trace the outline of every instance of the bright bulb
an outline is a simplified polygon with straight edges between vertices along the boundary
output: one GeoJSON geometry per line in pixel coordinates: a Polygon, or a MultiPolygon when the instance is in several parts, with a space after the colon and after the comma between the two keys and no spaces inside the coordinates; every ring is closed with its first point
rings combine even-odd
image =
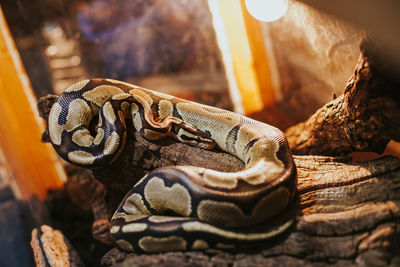
{"type": "Polygon", "coordinates": [[[245,0],[245,4],[248,11],[254,18],[260,21],[268,22],[274,21],[282,17],[287,12],[288,6],[288,0],[245,0]]]}

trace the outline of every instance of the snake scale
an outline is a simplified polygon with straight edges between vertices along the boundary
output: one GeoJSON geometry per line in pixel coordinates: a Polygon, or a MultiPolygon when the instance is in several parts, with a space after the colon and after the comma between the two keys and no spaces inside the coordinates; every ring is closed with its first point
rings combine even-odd
{"type": "Polygon", "coordinates": [[[245,164],[245,169],[237,172],[221,172],[205,168],[190,166],[175,166],[156,169],[145,176],[128,192],[111,219],[110,232],[119,248],[128,251],[146,252],[150,253],[163,251],[194,250],[212,248],[227,248],[260,242],[275,236],[287,230],[293,222],[293,218],[267,228],[271,219],[282,213],[293,200],[296,189],[296,168],[286,139],[281,131],[271,126],[232,112],[196,103],[119,81],[108,79],[92,79],[79,82],[66,89],[51,109],[48,122],[49,135],[54,148],[61,157],[72,164],[88,168],[104,167],[115,162],[123,149],[127,139],[126,120],[132,120],[135,129],[147,139],[155,140],[168,136],[185,143],[207,149],[211,149],[215,146],[241,159],[245,164]],[[89,130],[92,121],[97,122],[94,132],[89,130]]]}

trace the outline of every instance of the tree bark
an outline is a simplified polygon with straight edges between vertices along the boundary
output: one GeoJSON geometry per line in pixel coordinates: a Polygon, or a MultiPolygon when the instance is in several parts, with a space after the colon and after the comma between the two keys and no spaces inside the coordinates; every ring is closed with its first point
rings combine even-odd
{"type": "MultiPolygon", "coordinates": [[[[400,160],[393,157],[386,157],[371,161],[355,163],[346,157],[302,156],[294,156],[298,172],[298,199],[288,212],[293,212],[297,223],[286,233],[258,247],[239,251],[229,251],[209,250],[197,252],[187,252],[165,253],[154,255],[140,255],[122,252],[117,249],[113,249],[103,257],[102,264],[106,266],[115,266],[133,264],[137,266],[153,265],[168,266],[174,265],[181,266],[229,266],[304,265],[366,265],[400,265],[400,257],[398,253],[400,246],[400,237],[398,224],[400,220],[400,160]]],[[[361,45],[362,55],[353,76],[346,87],[345,94],[324,106],[305,122],[288,129],[286,133],[294,154],[342,155],[355,151],[367,151],[382,152],[388,140],[399,140],[400,115],[399,77],[379,56],[372,41],[366,38],[361,45]]],[[[116,163],[105,168],[92,170],[94,177],[103,184],[106,192],[104,205],[94,196],[93,207],[102,221],[96,230],[103,235],[100,240],[110,241],[104,235],[108,222],[103,218],[109,218],[127,191],[148,172],[159,167],[174,165],[193,165],[225,171],[235,171],[244,167],[243,163],[235,157],[219,151],[208,151],[193,147],[167,139],[157,142],[149,142],[131,130],[125,149],[116,163]],[[104,212],[99,216],[99,209],[104,212]]],[[[56,98],[48,98],[41,101],[51,101],[42,105],[44,111],[56,98]]],[[[127,129],[133,129],[130,121],[127,129]]],[[[99,196],[99,190],[91,190],[95,193],[99,196]]],[[[43,139],[47,141],[45,132],[43,139]]]]}
{"type": "Polygon", "coordinates": [[[74,266],[72,267],[84,266],[84,265],[78,254],[63,234],[59,230],[54,230],[51,226],[43,225],[39,228],[33,229],[31,236],[31,246],[33,250],[34,254],[34,259],[37,267],[56,266],[74,266]]]}
{"type": "MultiPolygon", "coordinates": [[[[395,266],[400,264],[400,259],[397,252],[400,248],[400,237],[398,223],[400,219],[400,203],[399,199],[400,181],[400,160],[393,157],[386,157],[371,161],[355,163],[346,157],[304,156],[294,156],[298,172],[298,196],[296,202],[288,212],[296,215],[296,224],[286,233],[259,246],[238,251],[228,251],[214,250],[164,253],[153,255],[126,253],[114,248],[103,257],[102,266],[124,266],[128,265],[143,266],[155,265],[164,266],[233,266],[304,265],[332,265],[341,266],[364,265],[390,265],[395,266]]],[[[101,209],[110,215],[125,193],[145,173],[156,167],[180,164],[187,164],[232,171],[240,169],[244,166],[242,162],[233,156],[216,151],[207,151],[176,142],[156,144],[147,141],[135,133],[127,144],[127,149],[121,156],[121,160],[117,165],[94,172],[94,176],[105,184],[107,190],[106,209],[95,201],[93,207],[97,212],[101,209]],[[128,169],[134,164],[137,171],[131,174],[128,169]]]]}
{"type": "MultiPolygon", "coordinates": [[[[284,265],[328,265],[345,266],[360,265],[395,266],[400,264],[400,257],[398,256],[400,232],[398,225],[400,218],[399,186],[400,182],[400,160],[393,157],[387,157],[368,162],[356,163],[351,162],[349,158],[341,157],[305,156],[295,156],[295,160],[298,170],[298,198],[292,209],[296,215],[296,224],[287,233],[260,246],[239,251],[226,251],[214,250],[165,253],[154,255],[142,255],[122,252],[117,249],[113,249],[103,257],[102,262],[103,266],[125,266],[131,264],[138,266],[156,265],[161,266],[266,266],[279,264],[284,265]]],[[[161,152],[162,157],[168,158],[172,154],[186,153],[187,158],[198,153],[197,148],[191,148],[181,144],[176,144],[171,148],[166,150],[175,152],[161,152]]],[[[207,157],[207,161],[212,162],[220,156],[216,153],[207,157]]],[[[230,167],[237,168],[238,164],[232,159],[230,167]]]]}
{"type": "Polygon", "coordinates": [[[316,112],[306,121],[289,128],[285,133],[294,154],[309,155],[344,155],[356,151],[366,151],[382,153],[390,140],[400,141],[400,74],[395,65],[392,61],[382,55],[380,47],[373,40],[365,38],[360,45],[361,55],[353,75],[348,82],[343,95],[330,102],[316,112]]]}

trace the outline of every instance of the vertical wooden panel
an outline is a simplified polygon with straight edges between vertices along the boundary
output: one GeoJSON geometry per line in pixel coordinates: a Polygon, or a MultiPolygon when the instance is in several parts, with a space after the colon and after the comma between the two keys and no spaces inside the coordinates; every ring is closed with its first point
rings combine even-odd
{"type": "Polygon", "coordinates": [[[61,186],[65,180],[65,173],[53,149],[47,144],[41,143],[41,134],[44,128],[42,120],[38,116],[36,108],[36,100],[33,94],[31,87],[5,20],[3,12],[0,7],[0,145],[4,153],[7,163],[18,186],[21,194],[19,197],[25,200],[33,195],[43,198],[46,194],[47,189],[61,186]]]}

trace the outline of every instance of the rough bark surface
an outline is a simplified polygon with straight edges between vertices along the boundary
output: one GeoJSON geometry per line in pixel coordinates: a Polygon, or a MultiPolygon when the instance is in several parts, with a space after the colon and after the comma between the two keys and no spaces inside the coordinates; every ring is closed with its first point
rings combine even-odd
{"type": "MultiPolygon", "coordinates": [[[[295,226],[282,236],[265,243],[265,245],[238,251],[226,251],[214,250],[166,253],[151,255],[126,253],[114,248],[103,257],[102,266],[124,266],[128,265],[145,266],[153,265],[166,266],[264,266],[280,264],[285,265],[332,265],[336,266],[367,265],[400,265],[400,259],[396,252],[400,249],[400,231],[398,225],[400,218],[400,160],[393,157],[387,157],[371,161],[356,163],[345,157],[303,156],[294,156],[298,171],[298,199],[289,212],[294,212],[297,219],[295,226]]],[[[103,183],[106,189],[106,210],[100,201],[94,201],[93,208],[101,219],[103,239],[106,232],[108,223],[104,218],[110,215],[124,195],[143,175],[154,168],[172,165],[195,165],[228,171],[234,171],[243,168],[243,163],[233,156],[217,151],[207,151],[172,141],[164,140],[159,143],[149,142],[133,132],[118,163],[103,169],[93,171],[94,177],[103,183]]],[[[92,190],[97,200],[102,191],[92,190]]]]}
{"type": "MultiPolygon", "coordinates": [[[[103,266],[124,266],[128,265],[145,266],[153,265],[166,266],[253,266],[284,265],[325,265],[348,266],[354,265],[375,266],[399,266],[400,232],[399,224],[400,218],[400,160],[393,157],[386,157],[371,161],[356,163],[345,157],[303,156],[294,156],[298,171],[298,199],[289,211],[295,214],[297,222],[289,231],[260,247],[237,251],[208,250],[201,252],[187,252],[165,253],[153,255],[140,255],[122,252],[114,248],[102,258],[103,266]]],[[[354,74],[346,89],[345,94],[323,107],[307,121],[288,130],[287,135],[295,154],[316,154],[333,155],[344,154],[355,151],[370,151],[381,152],[389,139],[398,140],[400,120],[398,109],[400,105],[399,95],[396,91],[397,80],[378,58],[367,39],[361,46],[362,56],[354,74]]],[[[103,218],[109,218],[126,192],[144,175],[155,168],[173,165],[190,165],[201,166],[224,171],[234,171],[243,168],[243,163],[233,156],[217,151],[207,151],[165,139],[158,142],[149,142],[133,131],[129,135],[126,147],[117,162],[105,168],[93,170],[93,176],[105,186],[105,203],[101,199],[102,189],[92,190],[93,208],[98,217],[93,228],[97,231],[98,239],[106,243],[110,241],[106,233],[108,221],[103,218]]],[[[42,110],[50,107],[56,98],[45,98],[42,110]]],[[[128,123],[128,129],[133,129],[132,125],[128,123]]],[[[46,110],[42,114],[46,119],[46,110]]],[[[45,132],[43,139],[47,141],[45,132]]]]}
{"type": "MultiPolygon", "coordinates": [[[[400,264],[400,258],[397,253],[400,248],[400,230],[398,226],[400,219],[400,202],[399,198],[400,182],[400,160],[393,157],[387,157],[372,161],[357,163],[351,162],[349,158],[338,158],[318,156],[296,156],[295,161],[298,168],[298,200],[292,208],[296,214],[297,222],[295,226],[286,233],[262,246],[239,251],[230,251],[210,250],[194,252],[175,252],[152,255],[141,255],[122,252],[115,248],[105,255],[102,260],[102,265],[109,266],[127,266],[131,264],[138,266],[147,266],[152,265],[167,266],[270,266],[279,264],[284,265],[320,265],[347,266],[358,265],[395,266],[400,264]]],[[[198,153],[196,148],[181,148],[186,145],[176,144],[172,151],[186,152],[189,157],[198,153]]],[[[207,161],[211,162],[219,157],[217,153],[208,157],[207,161]]],[[[241,165],[232,160],[230,168],[236,168],[241,165]]],[[[161,151],[162,157],[168,157],[167,153],[161,151]]]]}
{"type": "Polygon", "coordinates": [[[294,154],[308,155],[312,154],[325,155],[344,155],[356,151],[365,151],[382,153],[390,140],[400,141],[400,75],[395,65],[390,60],[383,56],[380,47],[370,39],[364,39],[360,45],[361,55],[355,70],[346,87],[343,95],[337,98],[320,109],[306,121],[290,128],[285,133],[294,154]]]}
{"type": "Polygon", "coordinates": [[[65,237],[61,232],[50,227],[46,225],[42,225],[39,230],[38,228],[33,229],[32,233],[31,246],[33,250],[34,254],[34,259],[37,267],[54,266],[74,266],[72,267],[84,266],[84,265],[78,254],[65,237]]]}

